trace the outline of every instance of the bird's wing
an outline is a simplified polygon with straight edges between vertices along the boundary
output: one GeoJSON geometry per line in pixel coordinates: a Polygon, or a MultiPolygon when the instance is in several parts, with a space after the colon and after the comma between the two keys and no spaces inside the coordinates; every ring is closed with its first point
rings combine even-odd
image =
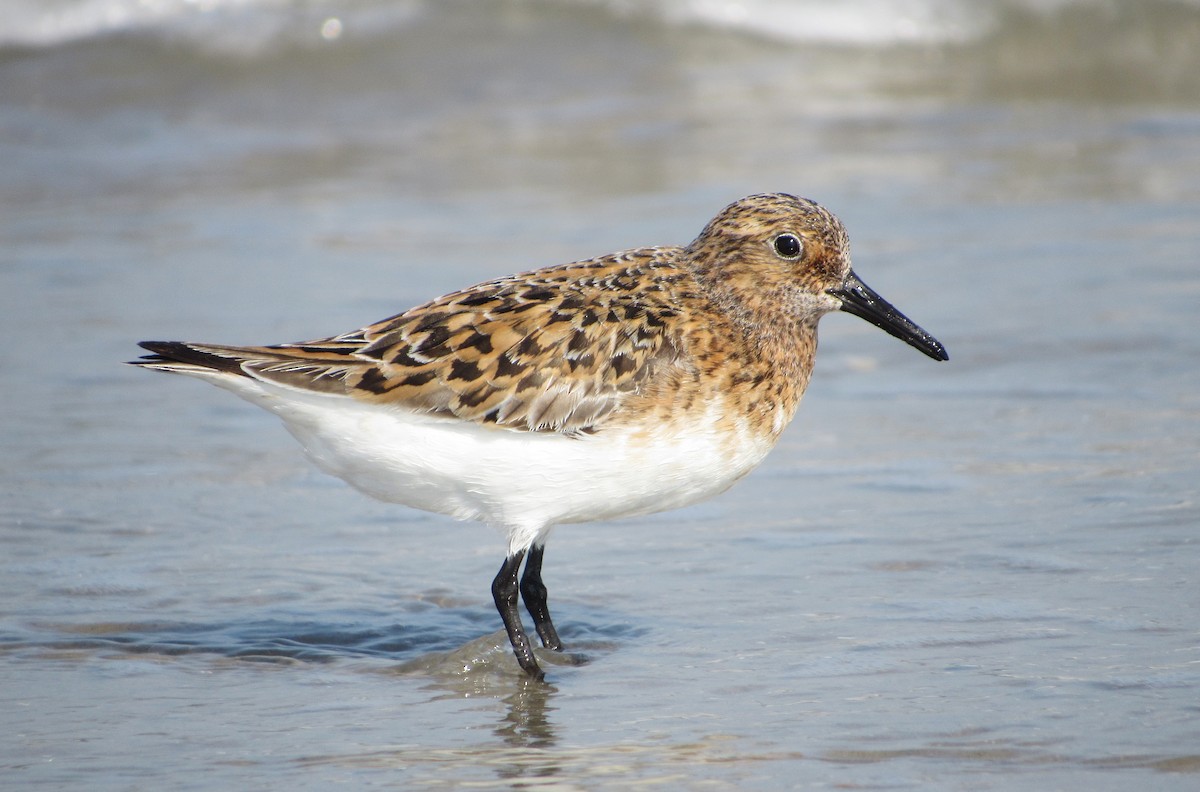
{"type": "Polygon", "coordinates": [[[355,398],[517,430],[576,434],[592,432],[625,401],[662,377],[677,376],[686,365],[678,336],[670,331],[679,271],[663,262],[673,249],[648,249],[497,280],[448,295],[356,331],[334,337],[292,344],[253,347],[147,342],[144,346],[157,354],[139,363],[165,368],[173,363],[227,371],[302,390],[351,395],[355,398]]]}

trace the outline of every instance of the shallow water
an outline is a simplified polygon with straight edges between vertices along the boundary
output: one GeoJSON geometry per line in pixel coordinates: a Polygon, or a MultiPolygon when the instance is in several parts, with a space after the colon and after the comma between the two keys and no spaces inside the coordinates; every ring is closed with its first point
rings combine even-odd
{"type": "Polygon", "coordinates": [[[0,421],[0,770],[13,788],[443,787],[593,789],[645,784],[673,788],[1194,789],[1200,766],[1200,589],[1197,584],[1200,460],[1200,11],[1194,3],[1066,3],[1038,13],[1023,3],[903,4],[868,27],[848,18],[787,16],[807,4],[689,5],[665,1],[636,14],[615,3],[114,3],[67,1],[18,7],[0,34],[0,379],[6,408],[0,421]],[[338,333],[483,278],[642,244],[687,242],[725,202],[773,188],[807,194],[839,213],[851,231],[860,275],[948,346],[952,361],[938,365],[849,315],[824,319],[818,369],[797,419],[766,464],[722,498],[671,514],[557,530],[547,551],[546,580],[569,655],[544,655],[549,685],[519,675],[487,593],[504,548],[491,529],[375,503],[312,470],[273,418],[211,387],[122,367],[143,337],[262,343],[338,333]]]}

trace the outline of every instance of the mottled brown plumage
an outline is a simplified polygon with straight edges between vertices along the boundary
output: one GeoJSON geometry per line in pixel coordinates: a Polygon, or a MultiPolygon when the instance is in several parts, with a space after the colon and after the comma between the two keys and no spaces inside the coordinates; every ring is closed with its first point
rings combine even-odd
{"type": "Polygon", "coordinates": [[[813,202],[783,193],[748,197],[725,208],[689,246],[644,248],[498,279],[441,297],[352,333],[300,343],[260,346],[142,342],[153,353],[136,365],[202,377],[278,414],[318,466],[379,498],[503,527],[508,535],[509,554],[493,584],[494,597],[521,666],[534,677],[541,674],[517,614],[518,570],[528,554],[520,591],[546,647],[561,648],[549,615],[540,576],[544,542],[553,525],[649,513],[698,501],[727,488],[762,461],[794,414],[812,373],[818,318],[835,309],[855,313],[937,359],[947,359],[940,344],[864,285],[851,270],[846,232],[837,218],[813,202]]]}
{"type": "Polygon", "coordinates": [[[515,430],[575,434],[595,431],[622,403],[680,367],[679,334],[668,329],[686,289],[678,270],[667,263],[678,255],[669,249],[638,251],[501,279],[445,296],[355,332],[330,339],[234,352],[240,356],[263,355],[246,364],[260,376],[300,387],[340,388],[354,397],[383,404],[393,404],[515,430]]]}
{"type": "Polygon", "coordinates": [[[789,419],[807,382],[814,348],[815,314],[797,314],[796,290],[838,285],[849,266],[844,231],[837,219],[819,207],[787,196],[773,196],[725,211],[688,247],[646,248],[502,278],[449,294],[351,333],[300,343],[250,347],[192,344],[192,350],[239,363],[245,374],[297,388],[337,393],[513,430],[576,434],[597,432],[610,422],[625,423],[648,411],[685,410],[702,391],[727,394],[753,424],[774,423],[779,407],[789,419]],[[805,253],[797,262],[780,262],[769,246],[770,236],[786,228],[804,235],[805,253]]]}

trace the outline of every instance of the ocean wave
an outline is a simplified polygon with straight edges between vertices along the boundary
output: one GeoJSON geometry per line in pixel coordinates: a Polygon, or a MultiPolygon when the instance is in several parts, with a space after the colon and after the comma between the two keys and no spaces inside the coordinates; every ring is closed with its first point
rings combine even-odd
{"type": "Polygon", "coordinates": [[[379,0],[359,3],[283,0],[7,0],[8,6],[0,20],[0,48],[42,48],[119,34],[143,34],[199,44],[208,48],[252,55],[286,44],[329,41],[339,38],[344,28],[342,14],[351,16],[359,28],[378,31],[405,19],[422,4],[421,0],[379,0]]]}
{"type": "MultiPolygon", "coordinates": [[[[574,7],[676,27],[693,27],[750,35],[779,42],[852,46],[957,43],[988,36],[1013,15],[1049,16],[1073,7],[1103,15],[1121,6],[1121,0],[844,0],[835,4],[824,0],[462,0],[452,13],[477,13],[479,4],[509,6],[530,13],[574,7]]],[[[0,18],[0,48],[42,48],[116,34],[137,33],[193,42],[205,47],[251,55],[283,45],[318,44],[340,38],[343,32],[385,34],[406,24],[416,14],[433,7],[431,0],[112,0],[7,0],[5,13],[0,18]]],[[[1149,12],[1154,6],[1181,6],[1200,10],[1200,0],[1125,0],[1149,12]]],[[[441,0],[439,11],[447,13],[446,0],[441,0]]]]}
{"type": "MultiPolygon", "coordinates": [[[[915,42],[934,42],[962,40],[984,34],[992,22],[991,4],[956,0],[852,0],[848,2],[831,3],[820,0],[661,0],[654,11],[666,22],[748,33],[779,41],[827,43],[849,45],[870,45],[915,42]]],[[[611,0],[603,4],[619,9],[625,4],[611,0]]]]}

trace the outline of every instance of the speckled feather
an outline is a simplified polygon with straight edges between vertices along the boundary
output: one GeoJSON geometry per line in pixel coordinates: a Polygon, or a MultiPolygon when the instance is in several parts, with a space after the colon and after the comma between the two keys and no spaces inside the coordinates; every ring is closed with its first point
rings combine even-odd
{"type": "Polygon", "coordinates": [[[838,219],[814,203],[784,194],[748,197],[724,210],[690,246],[644,248],[498,279],[455,292],[353,332],[307,342],[251,347],[152,341],[145,346],[160,354],[142,365],[197,365],[246,375],[293,388],[337,394],[507,429],[579,436],[645,420],[656,411],[664,421],[700,401],[719,400],[733,408],[729,418],[748,421],[755,432],[776,436],[793,414],[811,371],[817,317],[832,307],[814,302],[814,296],[839,283],[849,268],[846,235],[838,219]],[[786,229],[802,236],[805,250],[796,262],[781,261],[770,248],[770,238],[786,229]]]}
{"type": "Polygon", "coordinates": [[[363,400],[405,407],[511,429],[577,434],[594,431],[627,397],[647,390],[655,379],[676,376],[686,366],[677,349],[678,335],[667,328],[683,295],[680,273],[670,266],[671,249],[637,251],[500,279],[445,296],[352,333],[307,343],[236,351],[257,376],[297,387],[339,390],[363,400]]]}
{"type": "Polygon", "coordinates": [[[519,664],[533,678],[543,677],[517,606],[522,598],[545,648],[561,649],[541,577],[544,545],[553,526],[652,513],[697,502],[722,492],[763,461],[790,420],[809,381],[815,353],[817,321],[832,310],[853,312],[939,361],[948,359],[944,347],[864,284],[851,270],[845,231],[837,219],[812,201],[775,193],[748,197],[725,208],[689,246],[644,248],[494,280],[442,297],[352,333],[302,343],[251,347],[143,341],[152,353],[136,365],[203,378],[277,414],[318,466],[374,497],[464,519],[482,520],[505,530],[509,553],[492,583],[492,595],[519,664]]]}

